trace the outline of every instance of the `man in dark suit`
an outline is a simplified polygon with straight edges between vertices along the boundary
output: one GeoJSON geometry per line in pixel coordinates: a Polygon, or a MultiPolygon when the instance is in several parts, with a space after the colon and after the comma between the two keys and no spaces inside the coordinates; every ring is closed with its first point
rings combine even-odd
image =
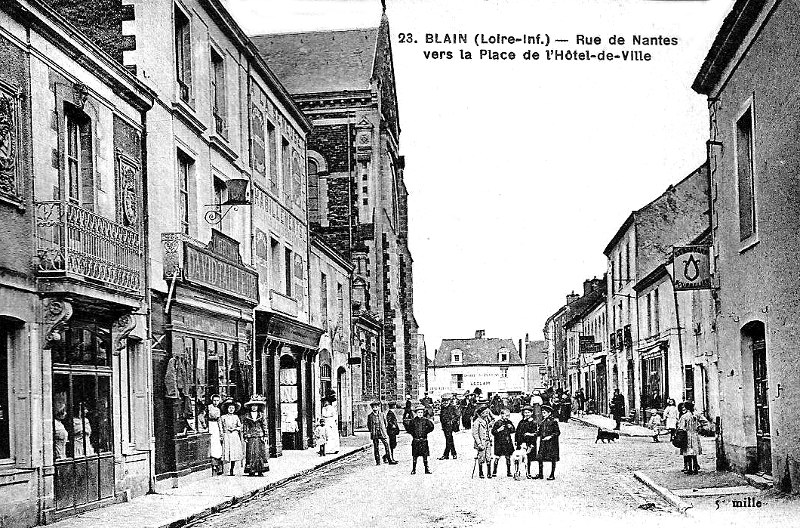
{"type": "Polygon", "coordinates": [[[457,459],[457,455],[453,437],[453,432],[458,426],[458,413],[454,404],[449,395],[442,395],[442,405],[440,413],[440,419],[442,430],[444,434],[446,443],[444,453],[438,460],[447,460],[452,452],[452,459],[457,459]]]}
{"type": "Polygon", "coordinates": [[[620,392],[619,389],[615,389],[614,394],[611,401],[611,413],[616,423],[615,430],[620,430],[621,422],[622,418],[625,414],[625,402],[624,398],[620,392]]]}
{"type": "Polygon", "coordinates": [[[388,443],[388,436],[386,420],[380,411],[380,405],[377,401],[372,403],[372,412],[368,416],[367,425],[373,444],[376,465],[380,465],[381,461],[379,446],[379,442],[382,442],[385,448],[386,458],[389,464],[396,464],[392,456],[388,443]]]}

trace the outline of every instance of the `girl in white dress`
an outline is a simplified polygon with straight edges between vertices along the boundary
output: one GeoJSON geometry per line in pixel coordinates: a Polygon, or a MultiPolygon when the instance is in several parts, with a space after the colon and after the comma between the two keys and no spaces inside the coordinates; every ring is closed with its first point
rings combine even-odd
{"type": "Polygon", "coordinates": [[[324,399],[321,414],[324,420],[327,431],[327,441],[325,445],[325,453],[328,454],[337,453],[340,449],[340,440],[338,428],[338,412],[335,401],[324,399]]]}

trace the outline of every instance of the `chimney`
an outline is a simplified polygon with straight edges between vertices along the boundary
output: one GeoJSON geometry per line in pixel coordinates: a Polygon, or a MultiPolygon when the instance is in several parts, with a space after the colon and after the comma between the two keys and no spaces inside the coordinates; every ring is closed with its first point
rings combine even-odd
{"type": "Polygon", "coordinates": [[[583,282],[583,295],[586,296],[590,294],[593,291],[594,287],[594,282],[592,279],[588,279],[583,282]]]}
{"type": "Polygon", "coordinates": [[[572,293],[567,295],[567,297],[566,295],[567,305],[571,304],[580,298],[580,295],[577,294],[573,291],[572,293]]]}
{"type": "Polygon", "coordinates": [[[481,339],[485,338],[485,330],[476,330],[475,333],[475,339],[481,339]]]}

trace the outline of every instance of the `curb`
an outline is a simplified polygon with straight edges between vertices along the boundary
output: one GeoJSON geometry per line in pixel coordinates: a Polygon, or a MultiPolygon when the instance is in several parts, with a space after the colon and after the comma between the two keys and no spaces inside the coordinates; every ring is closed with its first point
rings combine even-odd
{"type": "Polygon", "coordinates": [[[270,491],[287,484],[294,480],[307,475],[319,469],[350,456],[363,452],[372,447],[372,444],[366,444],[347,452],[342,453],[323,461],[312,467],[303,470],[254,490],[230,498],[220,503],[205,509],[200,512],[191,514],[184,518],[161,525],[155,528],[175,528],[184,527],[211,515],[219,513],[233,506],[270,491]]]}
{"type": "Polygon", "coordinates": [[[687,510],[692,507],[692,504],[686,502],[666,488],[655,483],[652,479],[642,472],[636,471],[634,473],[634,477],[678,509],[681,514],[687,514],[687,510]]]}

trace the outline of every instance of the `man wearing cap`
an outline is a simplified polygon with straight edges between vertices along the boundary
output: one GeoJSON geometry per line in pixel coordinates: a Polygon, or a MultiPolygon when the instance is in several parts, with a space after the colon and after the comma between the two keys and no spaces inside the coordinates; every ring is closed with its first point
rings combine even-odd
{"type": "Polygon", "coordinates": [[[472,425],[472,434],[476,451],[477,449],[476,461],[479,471],[479,477],[484,479],[483,466],[486,463],[487,474],[487,478],[492,478],[492,474],[490,466],[491,454],[491,439],[489,423],[489,410],[487,406],[481,406],[478,411],[478,415],[472,425]]]}
{"type": "Polygon", "coordinates": [[[412,456],[413,462],[411,474],[416,474],[417,457],[422,457],[425,470],[425,474],[431,474],[428,464],[429,448],[427,439],[427,435],[434,430],[434,426],[433,422],[424,416],[425,407],[419,404],[414,410],[416,415],[410,422],[407,428],[407,432],[412,435],[412,456]]]}
{"type": "Polygon", "coordinates": [[[453,433],[458,424],[458,414],[454,403],[449,394],[442,395],[442,405],[440,413],[440,419],[442,430],[444,434],[446,443],[444,453],[438,460],[447,460],[452,452],[453,459],[457,459],[457,455],[453,437],[453,433]]]}
{"type": "Polygon", "coordinates": [[[372,411],[368,416],[367,425],[373,444],[376,465],[380,465],[381,461],[379,445],[379,441],[383,443],[386,454],[384,458],[389,464],[396,464],[392,457],[388,442],[388,436],[386,420],[380,411],[380,405],[378,401],[371,403],[372,411]]]}

